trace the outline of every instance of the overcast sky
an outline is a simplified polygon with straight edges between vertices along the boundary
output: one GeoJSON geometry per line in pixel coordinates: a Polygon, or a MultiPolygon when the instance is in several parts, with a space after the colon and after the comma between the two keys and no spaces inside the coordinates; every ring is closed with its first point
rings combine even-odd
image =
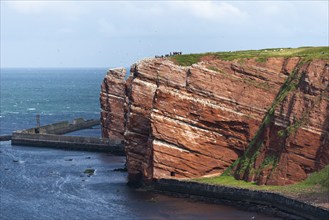
{"type": "Polygon", "coordinates": [[[15,1],[1,0],[1,67],[104,67],[129,66],[134,62],[145,57],[151,57],[175,51],[190,53],[269,48],[278,47],[322,46],[328,46],[328,10],[329,4],[327,0],[323,1],[103,1],[15,1]]]}

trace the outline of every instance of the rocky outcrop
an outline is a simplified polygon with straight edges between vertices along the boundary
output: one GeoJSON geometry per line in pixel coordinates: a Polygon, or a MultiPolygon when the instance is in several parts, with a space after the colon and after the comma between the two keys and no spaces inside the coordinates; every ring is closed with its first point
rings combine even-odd
{"type": "Polygon", "coordinates": [[[328,139],[329,123],[329,101],[328,97],[329,91],[329,70],[327,61],[315,61],[304,63],[300,62],[289,75],[285,82],[277,93],[276,97],[272,104],[269,108],[258,130],[243,156],[236,162],[236,166],[233,166],[235,178],[244,179],[248,181],[254,181],[259,184],[282,185],[298,182],[306,178],[309,174],[322,168],[329,163],[329,143],[328,139]]]}
{"type": "Polygon", "coordinates": [[[101,107],[101,113],[102,135],[103,138],[109,138],[114,141],[119,142],[123,142],[123,136],[125,128],[124,125],[124,116],[125,92],[125,84],[126,68],[117,68],[109,70],[103,81],[101,85],[100,101],[101,107]]]}
{"type": "MultiPolygon", "coordinates": [[[[319,60],[310,62],[303,62],[298,58],[269,58],[262,63],[254,59],[244,59],[228,61],[213,58],[187,67],[179,66],[169,59],[146,59],[132,66],[131,75],[127,81],[125,95],[119,96],[122,101],[125,97],[126,107],[124,112],[118,108],[107,115],[103,114],[103,128],[115,129],[116,125],[106,125],[108,118],[112,120],[117,115],[121,122],[119,134],[124,134],[127,158],[127,165],[130,181],[149,181],[160,178],[187,178],[218,175],[226,171],[238,178],[265,184],[283,185],[297,182],[306,178],[308,174],[323,167],[329,163],[328,134],[329,127],[328,62],[319,60]],[[125,111],[124,120],[121,119],[125,111]]],[[[112,103],[109,99],[101,98],[101,102],[112,103]]],[[[107,83],[108,87],[116,86],[116,83],[107,83]]],[[[112,104],[101,104],[107,106],[112,104]]]]}

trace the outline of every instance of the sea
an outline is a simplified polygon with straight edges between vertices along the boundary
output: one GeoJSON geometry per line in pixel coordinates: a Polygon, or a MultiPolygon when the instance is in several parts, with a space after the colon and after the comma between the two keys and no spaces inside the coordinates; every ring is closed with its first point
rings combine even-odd
{"type": "MultiPolygon", "coordinates": [[[[74,151],[23,146],[13,146],[10,141],[0,142],[0,220],[29,219],[33,220],[56,219],[93,219],[97,220],[108,219],[208,219],[279,219],[258,213],[241,210],[231,206],[207,203],[184,198],[180,198],[149,192],[142,189],[127,187],[127,173],[116,171],[124,167],[126,158],[105,153],[74,151]],[[93,175],[86,173],[89,168],[95,170],[93,175]]],[[[10,134],[14,131],[37,126],[36,116],[40,114],[40,121],[41,125],[62,121],[70,121],[76,118],[95,119],[100,118],[100,106],[99,102],[100,86],[108,68],[2,68],[0,72],[1,87],[0,124],[0,135],[10,134]]],[[[100,126],[72,133],[72,135],[101,137],[100,126]]]]}

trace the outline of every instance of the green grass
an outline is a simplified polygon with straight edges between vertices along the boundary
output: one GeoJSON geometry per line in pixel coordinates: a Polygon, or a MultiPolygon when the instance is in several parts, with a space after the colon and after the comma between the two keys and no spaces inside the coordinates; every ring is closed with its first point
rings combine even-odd
{"type": "Polygon", "coordinates": [[[308,193],[318,193],[320,192],[325,193],[329,193],[329,164],[327,166],[318,172],[313,173],[305,180],[299,183],[291,185],[283,186],[274,186],[262,185],[260,186],[255,183],[251,182],[247,182],[242,180],[237,180],[231,176],[223,175],[215,177],[207,178],[194,179],[195,181],[209,184],[226,186],[231,187],[245,188],[254,190],[271,191],[286,194],[288,195],[308,193]]]}
{"type": "Polygon", "coordinates": [[[256,59],[257,62],[265,62],[268,58],[275,57],[282,57],[286,58],[293,57],[301,57],[304,61],[308,61],[316,59],[329,60],[329,47],[302,47],[298,48],[274,48],[258,50],[246,50],[242,51],[222,52],[217,52],[198,54],[193,54],[179,55],[170,58],[175,62],[180,65],[185,66],[189,66],[200,61],[202,57],[209,56],[213,56],[218,59],[227,60],[229,61],[234,60],[240,60],[241,63],[243,59],[257,58],[256,59]]]}
{"type": "Polygon", "coordinates": [[[201,59],[203,57],[207,55],[211,55],[211,53],[206,53],[204,54],[192,54],[180,55],[172,57],[173,60],[178,64],[182,66],[189,66],[193,64],[198,63],[201,59]]]}
{"type": "Polygon", "coordinates": [[[322,171],[312,173],[309,178],[307,178],[304,182],[303,180],[303,184],[308,185],[320,185],[324,187],[329,191],[329,165],[326,166],[326,167],[321,170],[322,171]]]}

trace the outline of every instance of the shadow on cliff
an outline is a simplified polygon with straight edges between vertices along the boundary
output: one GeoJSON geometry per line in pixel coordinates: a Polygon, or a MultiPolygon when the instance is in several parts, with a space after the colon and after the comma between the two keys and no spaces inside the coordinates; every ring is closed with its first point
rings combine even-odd
{"type": "MultiPolygon", "coordinates": [[[[322,144],[318,150],[316,156],[316,170],[319,170],[323,168],[327,165],[329,164],[329,104],[328,102],[326,109],[326,113],[324,125],[322,128],[323,131],[321,135],[320,139],[322,142],[322,144]]],[[[328,90],[329,86],[328,88],[327,86],[327,92],[328,90]]]]}

